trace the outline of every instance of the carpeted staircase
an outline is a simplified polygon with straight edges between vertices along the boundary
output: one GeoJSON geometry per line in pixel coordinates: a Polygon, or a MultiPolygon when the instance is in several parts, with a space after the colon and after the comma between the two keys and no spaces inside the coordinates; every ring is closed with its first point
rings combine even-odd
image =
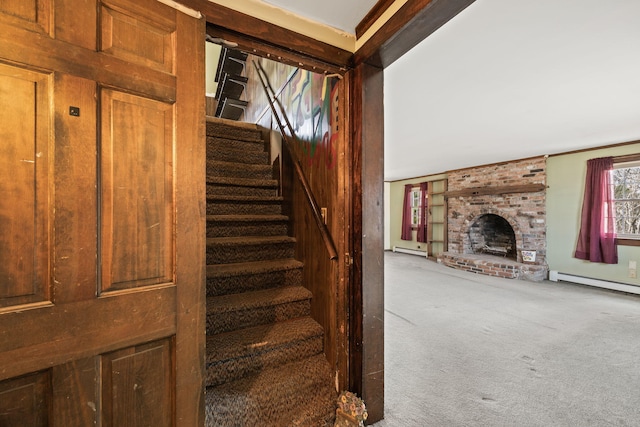
{"type": "Polygon", "coordinates": [[[256,126],[217,119],[207,118],[207,290],[206,427],[245,426],[332,426],[334,417],[336,393],[331,369],[323,353],[323,329],[310,316],[311,293],[302,285],[302,263],[294,259],[295,239],[288,236],[288,218],[282,215],[282,198],[277,195],[278,182],[273,179],[267,151],[261,133],[256,126]]]}

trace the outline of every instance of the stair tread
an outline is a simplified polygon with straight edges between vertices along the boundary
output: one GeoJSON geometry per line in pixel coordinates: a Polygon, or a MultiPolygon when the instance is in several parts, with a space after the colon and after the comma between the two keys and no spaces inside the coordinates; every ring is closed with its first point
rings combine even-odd
{"type": "Polygon", "coordinates": [[[292,302],[303,301],[312,297],[311,292],[302,286],[288,286],[254,291],[235,294],[207,297],[207,315],[213,315],[240,310],[247,310],[278,305],[292,302]]]}
{"type": "Polygon", "coordinates": [[[274,196],[252,195],[233,195],[217,194],[207,196],[207,201],[219,201],[223,200],[228,201],[246,201],[257,202],[261,201],[274,202],[283,202],[283,196],[274,196]]]}
{"type": "Polygon", "coordinates": [[[220,184],[237,186],[250,187],[267,187],[278,188],[278,181],[274,179],[257,179],[247,178],[225,177],[207,175],[207,183],[212,184],[220,184]]]}
{"type": "Polygon", "coordinates": [[[207,215],[206,217],[207,221],[218,222],[228,222],[232,221],[237,222],[249,222],[249,223],[261,221],[267,222],[271,222],[288,221],[288,216],[284,215],[268,214],[270,215],[239,215],[227,214],[225,215],[207,215]]]}
{"type": "Polygon", "coordinates": [[[316,417],[326,412],[328,417],[335,409],[334,405],[337,394],[332,388],[332,371],[323,353],[311,357],[270,368],[238,380],[207,389],[205,399],[207,411],[207,426],[214,426],[226,417],[232,416],[241,425],[297,425],[309,427],[310,416],[316,417]],[[298,419],[303,411],[304,420],[298,419]]]}
{"type": "Polygon", "coordinates": [[[208,245],[235,245],[239,246],[244,245],[267,244],[274,243],[295,243],[296,239],[289,236],[241,236],[237,237],[214,237],[206,239],[208,245]]]}
{"type": "Polygon", "coordinates": [[[216,166],[220,167],[233,168],[241,170],[246,170],[271,171],[273,167],[269,164],[247,163],[216,160],[208,160],[208,164],[211,166],[216,166]]]}
{"type": "Polygon", "coordinates": [[[222,277],[236,275],[253,274],[257,274],[274,271],[287,270],[300,268],[304,265],[301,262],[294,259],[279,259],[273,260],[259,261],[236,263],[207,265],[206,277],[222,277]]]}
{"type": "Polygon", "coordinates": [[[316,321],[309,317],[305,317],[276,323],[251,327],[231,332],[227,332],[207,337],[207,363],[215,363],[222,360],[244,357],[254,353],[265,353],[294,341],[303,340],[323,335],[323,329],[316,321]]]}

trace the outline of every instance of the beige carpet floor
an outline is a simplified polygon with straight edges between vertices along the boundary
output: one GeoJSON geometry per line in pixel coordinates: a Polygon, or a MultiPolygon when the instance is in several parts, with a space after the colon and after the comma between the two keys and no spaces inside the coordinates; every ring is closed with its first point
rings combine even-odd
{"type": "Polygon", "coordinates": [[[375,427],[434,426],[440,427],[479,426],[549,427],[554,426],[640,426],[640,297],[566,283],[545,282],[539,283],[495,278],[457,271],[416,256],[387,252],[385,258],[385,417],[375,427]]]}

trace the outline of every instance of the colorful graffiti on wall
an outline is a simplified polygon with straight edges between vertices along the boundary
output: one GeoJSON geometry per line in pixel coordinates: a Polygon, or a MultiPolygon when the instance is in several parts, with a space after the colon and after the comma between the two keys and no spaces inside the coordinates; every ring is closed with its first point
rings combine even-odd
{"type": "Polygon", "coordinates": [[[282,99],[286,108],[296,135],[306,159],[310,165],[323,165],[330,169],[335,166],[337,158],[336,146],[338,138],[338,103],[337,78],[333,77],[327,78],[323,75],[299,69],[294,73],[282,95],[282,99]]]}

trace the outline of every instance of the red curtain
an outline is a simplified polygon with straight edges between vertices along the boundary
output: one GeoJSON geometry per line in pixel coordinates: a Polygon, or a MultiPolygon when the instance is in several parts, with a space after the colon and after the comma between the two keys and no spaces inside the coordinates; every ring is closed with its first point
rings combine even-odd
{"type": "Polygon", "coordinates": [[[402,225],[401,240],[412,240],[412,236],[411,211],[412,208],[411,203],[411,198],[412,184],[405,184],[404,199],[403,212],[402,221],[402,225]]]}
{"type": "Polygon", "coordinates": [[[420,208],[420,215],[418,228],[417,235],[417,241],[423,243],[427,242],[427,226],[426,222],[427,202],[426,195],[428,182],[424,182],[420,184],[420,201],[421,199],[420,208]]]}
{"type": "Polygon", "coordinates": [[[618,264],[617,246],[615,240],[614,212],[612,198],[613,200],[610,172],[613,168],[613,157],[591,159],[587,163],[587,168],[584,197],[581,218],[581,225],[575,254],[576,258],[608,264],[618,264]]]}

